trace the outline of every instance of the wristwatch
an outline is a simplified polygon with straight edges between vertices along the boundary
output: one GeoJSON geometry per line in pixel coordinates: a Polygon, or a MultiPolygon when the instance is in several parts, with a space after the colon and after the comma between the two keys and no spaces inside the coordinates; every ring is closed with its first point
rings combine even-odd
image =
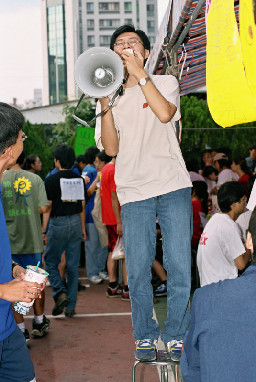
{"type": "Polygon", "coordinates": [[[138,85],[141,86],[145,86],[148,81],[150,81],[150,79],[147,75],[147,77],[142,78],[138,81],[138,85]]]}

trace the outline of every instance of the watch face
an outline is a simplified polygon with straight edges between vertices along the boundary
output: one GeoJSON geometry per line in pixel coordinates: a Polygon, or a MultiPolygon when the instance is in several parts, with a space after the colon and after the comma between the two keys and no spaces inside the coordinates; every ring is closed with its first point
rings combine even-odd
{"type": "Polygon", "coordinates": [[[146,83],[146,78],[142,78],[140,81],[140,85],[145,85],[146,83]]]}

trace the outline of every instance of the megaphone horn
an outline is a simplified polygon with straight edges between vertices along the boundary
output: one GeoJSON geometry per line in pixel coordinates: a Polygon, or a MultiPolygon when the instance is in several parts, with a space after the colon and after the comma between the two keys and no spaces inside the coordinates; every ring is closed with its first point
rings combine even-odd
{"type": "Polygon", "coordinates": [[[121,58],[109,48],[95,47],[87,50],[80,55],[77,60],[75,66],[75,80],[77,85],[82,92],[88,96],[95,98],[102,98],[108,96],[116,91],[121,86],[124,75],[124,67],[121,58]]]}

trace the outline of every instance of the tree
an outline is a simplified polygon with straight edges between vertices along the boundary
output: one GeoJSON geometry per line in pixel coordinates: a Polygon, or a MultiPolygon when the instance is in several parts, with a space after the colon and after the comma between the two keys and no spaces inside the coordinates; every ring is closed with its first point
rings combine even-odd
{"type": "Polygon", "coordinates": [[[230,149],[233,158],[237,156],[242,156],[244,157],[248,155],[248,147],[254,143],[256,144],[256,129],[250,128],[251,127],[256,127],[256,122],[234,126],[231,128],[222,128],[214,122],[208,108],[207,102],[194,96],[183,96],[181,99],[181,109],[183,132],[182,131],[181,147],[185,160],[186,160],[192,157],[201,160],[201,152],[206,148],[212,148],[217,149],[221,147],[226,147],[230,149]]]}
{"type": "MultiPolygon", "coordinates": [[[[73,117],[75,107],[66,105],[63,108],[63,113],[65,116],[65,122],[59,122],[53,129],[53,135],[55,139],[56,143],[65,142],[69,145],[74,148],[75,143],[75,139],[77,128],[78,123],[73,117]]],[[[95,115],[95,106],[88,100],[81,103],[77,111],[76,110],[76,115],[81,119],[87,122],[91,121],[95,115]]],[[[95,120],[91,125],[91,127],[95,127],[95,120]]]]}

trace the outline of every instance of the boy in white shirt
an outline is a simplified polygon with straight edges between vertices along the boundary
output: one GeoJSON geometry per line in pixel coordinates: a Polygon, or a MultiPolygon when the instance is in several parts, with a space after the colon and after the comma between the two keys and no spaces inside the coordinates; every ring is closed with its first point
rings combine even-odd
{"type": "Polygon", "coordinates": [[[222,213],[216,213],[207,224],[201,236],[199,243],[197,257],[197,264],[199,272],[201,286],[222,280],[235,278],[238,274],[238,269],[243,270],[247,264],[250,257],[250,251],[245,249],[240,236],[238,228],[235,221],[240,214],[244,211],[246,200],[244,187],[240,183],[231,181],[223,184],[218,191],[218,203],[222,213]]]}

